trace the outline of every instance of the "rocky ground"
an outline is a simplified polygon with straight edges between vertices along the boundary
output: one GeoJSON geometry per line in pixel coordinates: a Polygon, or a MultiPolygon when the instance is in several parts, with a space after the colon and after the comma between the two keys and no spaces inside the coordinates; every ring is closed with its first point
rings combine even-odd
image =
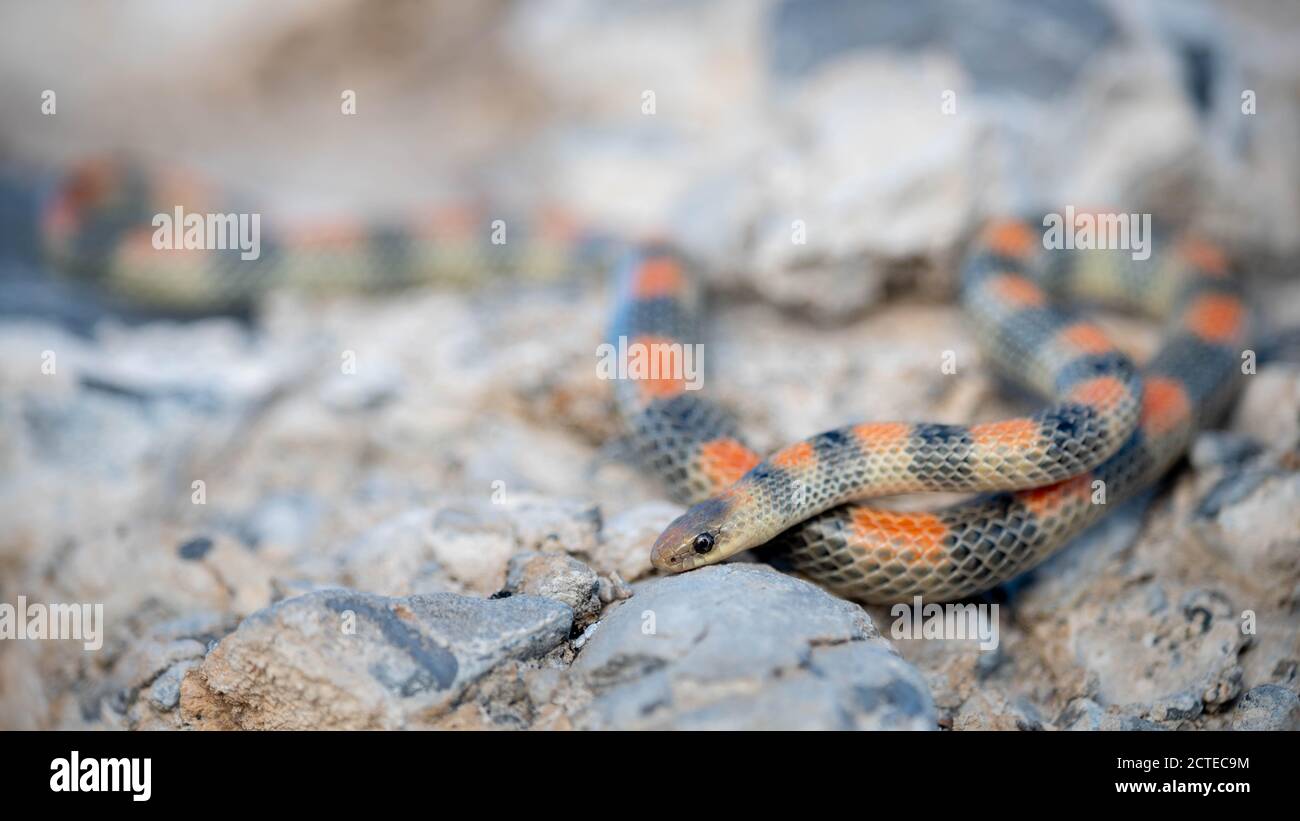
{"type": "MultiPolygon", "coordinates": [[[[507,292],[487,295],[430,294],[401,302],[346,302],[309,314],[294,298],[281,301],[256,335],[227,320],[106,328],[88,341],[43,324],[4,324],[4,591],[36,601],[104,601],[109,634],[102,652],[84,653],[77,642],[0,643],[0,724],[10,727],[214,728],[219,727],[455,727],[528,728],[722,727],[923,728],[1296,727],[1300,628],[1300,432],[1300,367],[1263,365],[1225,430],[1204,433],[1174,482],[1145,508],[1130,506],[1022,582],[993,594],[1002,611],[1000,648],[983,653],[974,641],[891,640],[889,612],[842,601],[805,582],[749,562],[656,579],[647,560],[652,537],[681,510],[619,456],[608,389],[591,362],[601,323],[603,295],[507,292]],[[342,374],[339,359],[356,344],[356,374],[342,374]],[[44,350],[58,352],[56,374],[39,370],[44,350]]],[[[942,349],[973,353],[953,307],[901,304],[829,332],[791,321],[769,306],[726,307],[716,329],[718,360],[738,362],[710,383],[753,429],[776,441],[851,417],[991,418],[1010,409],[980,366],[946,377],[935,364],[942,349]],[[801,351],[795,361],[763,351],[801,351]]]]}
{"type": "MultiPolygon", "coordinates": [[[[681,509],[625,455],[609,389],[594,367],[609,304],[603,282],[491,283],[472,291],[432,288],[385,300],[277,294],[250,324],[228,318],[144,322],[5,309],[0,337],[0,601],[103,602],[108,634],[98,653],[71,641],[0,641],[0,728],[469,728],[1300,729],[1300,365],[1266,334],[1232,416],[1199,437],[1187,461],[1149,497],[1124,506],[1044,566],[980,600],[1001,606],[1000,646],[983,652],[975,641],[895,639],[888,608],[860,607],[751,560],[658,578],[647,561],[650,542],[681,509]]],[[[1047,202],[1135,201],[1213,230],[1243,255],[1264,330],[1300,326],[1295,147],[1296,71],[1263,40],[1246,50],[1194,15],[1152,21],[1117,4],[1071,4],[1065,31],[1090,33],[1029,54],[990,48],[980,29],[898,19],[885,3],[856,23],[826,26],[783,3],[719,3],[699,20],[678,9],[639,13],[634,26],[577,5],[560,14],[525,3],[507,24],[509,50],[555,118],[638,106],[647,83],[659,89],[659,119],[610,139],[612,117],[582,135],[548,133],[543,152],[573,206],[632,227],[656,215],[699,262],[717,300],[704,362],[707,391],[736,412],[754,444],[767,448],[857,419],[988,421],[1023,408],[990,374],[952,304],[954,264],[979,213],[1014,202],[1027,180],[1047,202]],[[1201,106],[1186,89],[1174,41],[1211,32],[1220,102],[1201,106]],[[1101,60],[1076,77],[1084,53],[1121,39],[1120,31],[1171,38],[1101,60]],[[1269,103],[1243,127],[1234,70],[1242,72],[1269,103]],[[933,47],[907,56],[863,48],[875,31],[933,47]],[[957,88],[958,117],[936,115],[943,88],[957,88]],[[773,19],[783,20],[764,57],[752,46],[773,19]],[[807,243],[789,242],[792,221],[808,225],[807,243]],[[646,31],[676,48],[637,47],[646,31]],[[956,374],[940,369],[945,351],[956,354],[956,374]]],[[[1139,356],[1153,349],[1157,329],[1129,318],[1104,318],[1139,356]]],[[[299,148],[252,153],[257,174],[299,148]]]]}

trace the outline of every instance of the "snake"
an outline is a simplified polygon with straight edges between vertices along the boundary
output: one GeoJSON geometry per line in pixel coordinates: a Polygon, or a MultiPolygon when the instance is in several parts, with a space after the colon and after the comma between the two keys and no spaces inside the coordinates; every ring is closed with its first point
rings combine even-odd
{"type": "Polygon", "coordinates": [[[575,273],[608,271],[618,247],[614,235],[549,202],[528,208],[505,207],[486,198],[456,197],[363,220],[349,213],[321,217],[288,212],[262,214],[257,199],[239,194],[184,166],[150,165],[130,156],[114,154],[88,157],[53,175],[38,198],[37,228],[46,268],[123,305],[175,316],[248,311],[272,292],[290,290],[315,294],[392,293],[423,285],[479,285],[496,277],[550,283],[575,273]],[[177,212],[206,219],[256,214],[259,218],[259,246],[256,258],[246,260],[228,236],[224,248],[159,248],[156,217],[177,212]]]}
{"type": "Polygon", "coordinates": [[[286,285],[317,291],[391,289],[433,282],[476,281],[493,273],[546,278],[581,270],[613,270],[613,314],[607,339],[644,354],[656,368],[613,380],[613,403],[636,457],[688,509],[665,528],[649,551],[653,568],[671,575],[722,562],[749,550],[838,594],[865,603],[959,599],[983,593],[1037,566],[1118,504],[1153,485],[1182,457],[1195,433],[1221,415],[1233,398],[1251,318],[1229,260],[1222,248],[1196,233],[1159,235],[1145,261],[1121,249],[1063,251],[1046,249],[1033,220],[1015,216],[991,218],[975,234],[958,272],[960,308],[993,369],[1047,403],[1032,414],[971,425],[907,421],[862,422],[824,431],[764,456],[747,444],[733,415],[683,374],[687,347],[702,346],[710,315],[702,279],[686,256],[664,240],[627,242],[554,210],[506,222],[514,232],[509,243],[490,242],[486,228],[500,212],[481,205],[430,208],[394,221],[273,224],[257,261],[241,260],[238,250],[158,251],[150,218],[180,206],[193,213],[237,211],[224,193],[189,174],[146,169],[117,158],[97,158],[69,172],[45,199],[40,221],[42,240],[54,265],[138,302],[175,310],[218,309],[255,300],[286,285]],[[1163,320],[1162,344],[1140,369],[1100,326],[1074,308],[1098,302],[1163,320]],[[899,511],[880,506],[881,497],[930,492],[975,494],[964,501],[936,511],[899,511]]]}
{"type": "Polygon", "coordinates": [[[1237,278],[1221,248],[1192,232],[1160,241],[1151,259],[1139,262],[1122,250],[1051,251],[1028,219],[992,218],[978,233],[961,267],[959,302],[979,345],[998,372],[1049,402],[1033,414],[973,425],[869,421],[825,431],[763,457],[745,443],[731,415],[690,385],[682,373],[683,345],[700,345],[703,304],[698,281],[681,255],[664,246],[638,248],[622,261],[610,334],[658,365],[648,378],[622,380],[615,397],[642,460],[689,508],[660,534],[650,551],[652,566],[674,574],[724,561],[750,549],[844,597],[875,605],[922,599],[947,602],[980,594],[1038,565],[1115,506],[1150,486],[1182,456],[1196,430],[1221,414],[1233,395],[1249,319],[1237,278]],[[1076,313],[1072,305],[1095,301],[1145,313],[1166,322],[1159,350],[1139,369],[1099,325],[1076,313]],[[975,497],[937,511],[898,511],[871,504],[878,497],[925,492],[971,492],[975,497]]]}

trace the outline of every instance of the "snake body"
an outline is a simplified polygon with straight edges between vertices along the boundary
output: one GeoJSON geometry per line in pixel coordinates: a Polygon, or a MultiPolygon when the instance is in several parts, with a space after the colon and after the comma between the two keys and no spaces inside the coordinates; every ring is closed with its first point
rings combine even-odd
{"type": "Polygon", "coordinates": [[[314,293],[391,292],[423,284],[477,284],[494,277],[551,281],[578,271],[608,271],[616,243],[611,235],[593,229],[562,209],[548,206],[527,210],[493,207],[485,201],[454,200],[371,220],[266,214],[188,170],[151,168],[120,157],[100,157],[81,162],[60,177],[43,198],[39,220],[43,247],[54,269],[98,285],[102,292],[132,304],[170,313],[205,312],[248,308],[274,290],[291,289],[314,293]],[[260,251],[255,259],[242,259],[239,248],[161,249],[155,246],[155,215],[171,215],[179,208],[183,214],[216,215],[259,213],[260,251]]]}
{"type": "MultiPolygon", "coordinates": [[[[671,573],[711,564],[751,548],[849,598],[880,603],[913,598],[954,599],[978,593],[1035,566],[1115,505],[1153,483],[1183,454],[1195,430],[1219,413],[1231,396],[1249,318],[1226,258],[1216,246],[1190,235],[1160,244],[1150,260],[1137,264],[1125,251],[1047,252],[1029,223],[1003,218],[982,229],[961,270],[961,305],[992,365],[1051,402],[1033,415],[970,426],[909,422],[874,422],[840,427],[783,448],[765,458],[746,444],[731,415],[673,370],[686,345],[700,344],[704,307],[699,282],[681,257],[664,243],[633,246],[618,266],[612,336],[659,358],[650,377],[615,380],[616,404],[642,461],[690,508],[661,534],[651,551],[654,566],[671,573]],[[1078,299],[1101,300],[1166,318],[1166,328],[1159,352],[1139,371],[1100,328],[1063,306],[1078,299]],[[867,504],[872,497],[924,491],[975,492],[985,494],[937,512],[897,512],[867,504]]],[[[112,161],[87,163],[49,196],[41,227],[54,261],[138,302],[174,309],[212,309],[255,300],[270,289],[288,285],[314,290],[391,288],[423,282],[478,278],[494,272],[537,276],[600,267],[619,244],[552,211],[532,221],[512,220],[509,243],[488,241],[493,213],[481,208],[435,209],[398,222],[332,224],[297,230],[272,222],[260,259],[251,264],[233,251],[158,251],[151,243],[151,216],[182,206],[189,212],[231,211],[228,200],[188,176],[164,176],[112,161]]]]}
{"type": "MultiPolygon", "coordinates": [[[[615,392],[642,458],[691,508],[661,533],[652,550],[652,564],[670,573],[690,570],[766,544],[765,553],[843,596],[875,604],[921,597],[946,601],[984,591],[1040,563],[1112,506],[1151,484],[1182,455],[1195,429],[1217,414],[1231,395],[1248,316],[1223,253],[1206,241],[1188,236],[1165,246],[1148,267],[1131,262],[1123,251],[1046,252],[1029,223],[996,219],[984,229],[962,269],[961,302],[979,340],[999,370],[1053,401],[1033,415],[971,426],[905,422],[865,423],[830,430],[781,449],[765,459],[745,444],[728,415],[664,366],[658,379],[626,380],[615,392]],[[1167,327],[1159,353],[1139,372],[1099,327],[1052,300],[1098,297],[1166,317],[1167,327]],[[860,499],[919,491],[991,491],[939,512],[897,512],[870,506],[860,499]]],[[[672,358],[670,343],[699,343],[700,294],[682,259],[660,246],[635,252],[623,265],[613,333],[672,358]]]]}

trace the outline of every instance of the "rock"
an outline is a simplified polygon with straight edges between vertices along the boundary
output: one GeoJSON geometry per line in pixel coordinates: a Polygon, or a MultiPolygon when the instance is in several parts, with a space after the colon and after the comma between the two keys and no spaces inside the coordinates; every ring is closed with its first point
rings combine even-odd
{"type": "Polygon", "coordinates": [[[937,720],[920,675],[904,661],[880,648],[856,644],[812,649],[805,673],[772,681],[757,692],[720,697],[686,708],[668,723],[651,714],[649,723],[642,725],[639,717],[628,716],[634,726],[663,727],[688,730],[723,730],[746,729],[783,730],[927,730],[936,728],[937,720]]]}
{"type": "Polygon", "coordinates": [[[1271,672],[1271,675],[1275,682],[1286,686],[1294,686],[1300,678],[1296,675],[1300,669],[1300,664],[1294,659],[1280,659],[1274,666],[1271,672]]]}
{"type": "Polygon", "coordinates": [[[858,3],[824,0],[808,3],[785,0],[775,6],[769,22],[772,42],[769,60],[777,75],[792,78],[804,76],[843,54],[906,42],[919,50],[955,53],[982,88],[1006,88],[1031,97],[1065,94],[1091,56],[1105,49],[1121,31],[1104,3],[1084,2],[1060,5],[1016,4],[974,5],[959,19],[949,14],[953,7],[941,2],[915,2],[902,6],[886,3],[858,3]],[[1022,38],[1013,43],[991,34],[1018,27],[1047,30],[1063,26],[1077,35],[1061,39],[1022,38]]]}
{"type": "Polygon", "coordinates": [[[476,587],[480,593],[489,592],[496,579],[495,559],[504,562],[512,542],[505,528],[479,531],[477,541],[487,558],[480,566],[468,561],[460,564],[457,569],[467,577],[464,581],[456,574],[444,572],[433,537],[434,510],[422,508],[404,512],[371,528],[348,544],[338,556],[340,580],[353,589],[385,595],[405,595],[454,592],[476,587]]]}
{"type": "Polygon", "coordinates": [[[953,718],[951,730],[975,730],[979,731],[1004,730],[1036,731],[1045,729],[1044,721],[1036,706],[1024,698],[1007,702],[994,693],[977,692],[963,702],[958,712],[953,718]]]}
{"type": "Polygon", "coordinates": [[[1232,468],[1241,466],[1258,456],[1263,450],[1260,444],[1253,438],[1244,434],[1222,431],[1205,431],[1198,434],[1190,450],[1189,457],[1192,464],[1197,470],[1204,471],[1216,467],[1232,468]]]}
{"type": "Polygon", "coordinates": [[[1242,633],[1232,603],[1218,590],[1198,588],[1185,591],[1180,597],[1180,608],[1159,605],[1167,596],[1152,597],[1149,590],[1131,589],[1115,600],[1093,607],[1083,608],[1067,616],[1072,653],[1089,676],[1095,677],[1098,703],[1125,707],[1126,711],[1164,722],[1195,717],[1203,709],[1214,711],[1240,693],[1242,671],[1237,657],[1248,641],[1242,633]]]}
{"type": "Polygon", "coordinates": [[[1231,728],[1235,730],[1282,730],[1291,731],[1300,730],[1300,698],[1292,691],[1276,684],[1264,684],[1251,689],[1241,696],[1233,710],[1231,728]]]}
{"type": "Polygon", "coordinates": [[[206,556],[213,546],[213,542],[211,538],[199,536],[186,541],[177,548],[177,553],[180,558],[185,560],[196,561],[206,556]]]}
{"type": "Polygon", "coordinates": [[[1060,729],[1069,730],[1095,731],[1101,729],[1105,714],[1104,709],[1091,699],[1079,698],[1070,702],[1058,718],[1056,723],[1060,729]]]}
{"type": "Polygon", "coordinates": [[[231,538],[217,538],[211,546],[201,552],[192,550],[194,556],[185,559],[199,566],[215,580],[227,599],[227,609],[240,616],[246,615],[270,604],[273,596],[273,580],[276,569],[270,557],[256,553],[231,538]]]}
{"type": "Polygon", "coordinates": [[[467,592],[487,596],[503,587],[509,557],[520,551],[571,553],[586,557],[596,552],[602,526],[599,509],[585,503],[512,494],[502,503],[469,499],[448,502],[437,507],[408,510],[369,529],[354,540],[340,554],[343,578],[352,588],[389,595],[406,595],[434,592],[467,592]]]}
{"type": "Polygon", "coordinates": [[[759,565],[733,564],[709,567],[640,584],[632,598],[616,606],[597,626],[573,667],[586,678],[597,696],[579,726],[603,728],[934,729],[938,722],[929,692],[918,671],[898,657],[876,631],[868,615],[857,605],[833,597],[814,586],[759,565]]]}
{"type": "Polygon", "coordinates": [[[1077,731],[1152,731],[1164,729],[1160,725],[1136,716],[1126,715],[1114,708],[1103,708],[1094,701],[1086,698],[1078,698],[1071,701],[1058,718],[1056,723],[1059,729],[1077,731]]]}
{"type": "Polygon", "coordinates": [[[153,625],[148,632],[154,640],[171,641],[182,639],[194,639],[205,646],[235,629],[239,620],[235,616],[209,611],[194,611],[153,625]]]}
{"type": "Polygon", "coordinates": [[[651,502],[630,509],[610,519],[601,531],[600,540],[591,556],[593,566],[605,573],[617,573],[622,579],[631,582],[649,575],[652,571],[650,560],[650,548],[662,530],[685,510],[682,506],[664,502],[651,502]]]}
{"type": "Polygon", "coordinates": [[[403,376],[399,369],[381,361],[368,368],[336,373],[319,388],[320,401],[331,409],[341,413],[355,413],[380,407],[392,400],[401,392],[403,376]]]}
{"type": "Polygon", "coordinates": [[[1300,471],[1285,472],[1278,469],[1259,468],[1229,473],[1213,485],[1202,498],[1196,511],[1195,526],[1203,541],[1241,572],[1263,579],[1295,578],[1300,571],[1300,471]]]}
{"type": "Polygon", "coordinates": [[[149,699],[155,708],[162,711],[168,711],[174,709],[179,702],[181,682],[186,672],[199,664],[198,659],[190,659],[173,665],[155,679],[149,689],[149,699]]]}
{"type": "Polygon", "coordinates": [[[524,680],[528,696],[534,706],[532,729],[574,729],[571,716],[579,715],[589,708],[592,697],[590,690],[580,684],[565,670],[543,667],[525,671],[524,680]]]}
{"type": "Polygon", "coordinates": [[[1185,692],[1174,694],[1155,703],[1149,711],[1150,718],[1156,721],[1181,721],[1194,719],[1201,715],[1204,701],[1216,707],[1222,706],[1223,700],[1216,689],[1207,696],[1189,692],[1185,692]]]}
{"type": "Polygon", "coordinates": [[[309,494],[275,493],[259,501],[252,510],[242,516],[237,528],[240,537],[248,546],[260,549],[271,547],[293,550],[308,547],[324,516],[325,503],[321,499],[309,494]]]}
{"type": "Polygon", "coordinates": [[[1219,478],[1201,498],[1195,513],[1199,519],[1213,521],[1227,508],[1238,504],[1247,498],[1267,480],[1279,474],[1275,471],[1261,470],[1242,470],[1238,468],[1230,468],[1227,472],[1219,478]]]}
{"type": "Polygon", "coordinates": [[[450,577],[460,582],[470,592],[487,594],[499,589],[503,581],[506,562],[518,547],[510,522],[498,512],[481,504],[448,506],[438,509],[428,523],[426,538],[432,557],[450,577]]]}
{"type": "Polygon", "coordinates": [[[515,539],[516,548],[520,550],[546,552],[561,551],[581,556],[593,554],[597,549],[603,522],[599,507],[586,502],[549,498],[521,494],[509,494],[502,504],[494,506],[497,511],[502,511],[509,522],[515,539]]]}
{"type": "Polygon", "coordinates": [[[571,630],[572,609],[558,602],[526,594],[493,601],[442,593],[393,599],[344,589],[308,594],[276,604],[247,618],[234,633],[226,637],[182,683],[180,705],[185,722],[200,728],[291,728],[390,729],[424,725],[453,706],[467,687],[504,660],[537,659],[561,643],[571,630]]]}
{"type": "Polygon", "coordinates": [[[584,564],[564,554],[549,554],[528,552],[513,555],[508,566],[505,588],[513,594],[528,594],[552,599],[568,605],[574,613],[575,630],[583,628],[599,614],[602,604],[599,594],[599,576],[584,564]]]}
{"type": "Polygon", "coordinates": [[[629,598],[633,595],[632,588],[615,572],[608,577],[598,577],[598,595],[601,602],[606,604],[629,598]]]}
{"type": "Polygon", "coordinates": [[[765,160],[770,166],[749,218],[732,235],[753,237],[749,258],[738,268],[745,272],[746,285],[770,302],[841,321],[883,300],[894,264],[910,256],[921,264],[897,279],[912,288],[959,238],[962,224],[978,191],[954,171],[969,166],[979,141],[975,124],[921,113],[909,100],[932,89],[964,89],[968,81],[960,67],[943,58],[903,66],[888,60],[863,57],[829,66],[796,90],[791,112],[796,132],[775,135],[765,160]],[[897,152],[926,157],[926,161],[883,166],[868,158],[897,152]]]}
{"type": "Polygon", "coordinates": [[[1236,405],[1232,420],[1232,429],[1253,438],[1268,448],[1279,451],[1293,450],[1300,445],[1300,395],[1300,364],[1278,362],[1261,367],[1257,373],[1246,377],[1243,392],[1236,405]]]}
{"type": "Polygon", "coordinates": [[[203,657],[206,648],[204,644],[191,638],[183,638],[172,641],[147,640],[133,645],[118,661],[114,669],[115,678],[126,688],[138,689],[146,686],[162,673],[177,662],[203,657]]]}

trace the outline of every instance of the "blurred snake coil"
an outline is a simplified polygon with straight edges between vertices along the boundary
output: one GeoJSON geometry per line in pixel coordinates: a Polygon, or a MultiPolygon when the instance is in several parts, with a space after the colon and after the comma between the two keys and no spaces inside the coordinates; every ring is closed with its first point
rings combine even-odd
{"type": "MultiPolygon", "coordinates": [[[[994,218],[980,230],[961,268],[960,305],[990,363],[1005,376],[1051,402],[1032,415],[969,426],[918,422],[868,422],[826,431],[764,457],[746,444],[731,414],[694,389],[665,361],[665,377],[615,380],[615,400],[639,457],[688,508],[654,543],[651,562],[660,570],[679,573],[751,550],[848,598],[870,603],[957,599],[983,592],[1037,565],[1120,502],[1150,486],[1182,456],[1196,430],[1222,414],[1233,396],[1250,318],[1229,262],[1219,247],[1197,236],[1159,237],[1151,259],[1136,263],[1126,250],[1046,251],[1031,222],[994,218]],[[1159,351],[1139,370],[1101,328],[1066,307],[1080,301],[1103,303],[1160,318],[1166,323],[1159,351]],[[920,491],[982,494],[936,512],[900,512],[870,505],[868,499],[920,491]]],[[[436,209],[384,224],[336,223],[289,230],[263,238],[259,260],[243,260],[237,248],[217,251],[156,250],[152,217],[183,204],[191,214],[230,212],[220,193],[187,177],[158,175],[118,161],[82,166],[51,194],[42,214],[42,239],[56,265],[132,302],[181,311],[207,311],[252,303],[271,290],[288,286],[312,291],[385,290],[424,282],[471,281],[496,273],[554,279],[579,269],[614,267],[616,296],[609,338],[662,351],[700,343],[705,307],[701,284],[684,258],[665,243],[623,244],[553,210],[508,223],[513,233],[505,244],[486,241],[490,210],[463,206],[436,209]]]]}

